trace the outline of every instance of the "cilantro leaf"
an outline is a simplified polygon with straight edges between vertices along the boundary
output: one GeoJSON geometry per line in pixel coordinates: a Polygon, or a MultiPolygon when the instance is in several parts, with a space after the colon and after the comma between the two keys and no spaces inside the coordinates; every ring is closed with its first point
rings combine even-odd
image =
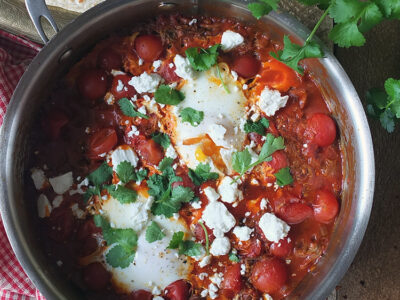
{"type": "Polygon", "coordinates": [[[237,262],[236,263],[240,261],[237,255],[231,252],[229,255],[229,259],[233,262],[237,262]]]}
{"type": "Polygon", "coordinates": [[[215,180],[219,178],[219,177],[218,173],[214,172],[210,172],[211,168],[209,164],[205,164],[201,163],[197,165],[195,170],[191,169],[189,169],[189,173],[188,174],[190,178],[196,186],[198,186],[205,182],[209,180],[215,180]]]}
{"type": "Polygon", "coordinates": [[[200,124],[204,117],[204,113],[203,111],[199,111],[189,107],[185,107],[180,113],[180,117],[181,117],[183,122],[187,122],[196,127],[197,126],[200,124]]]}
{"type": "Polygon", "coordinates": [[[394,131],[395,127],[394,119],[394,115],[391,111],[389,107],[388,109],[385,110],[380,114],[379,119],[383,128],[384,128],[390,133],[392,133],[394,131]]]}
{"type": "Polygon", "coordinates": [[[160,132],[160,133],[153,134],[152,138],[156,143],[160,145],[165,149],[167,149],[170,145],[171,144],[169,136],[167,134],[163,133],[160,132]]]}
{"type": "Polygon", "coordinates": [[[273,10],[277,10],[277,7],[279,0],[260,0],[259,2],[249,3],[248,8],[251,12],[255,18],[259,19],[263,16],[266,15],[273,10]]]}
{"type": "Polygon", "coordinates": [[[88,175],[88,179],[96,186],[99,186],[104,183],[111,179],[112,177],[113,172],[111,167],[105,162],[103,162],[97,169],[88,175]]]}
{"type": "Polygon", "coordinates": [[[141,182],[142,181],[147,177],[148,173],[147,169],[140,169],[140,170],[136,172],[136,177],[135,181],[137,182],[141,182]]]}
{"type": "Polygon", "coordinates": [[[174,160],[173,158],[169,157],[164,157],[160,163],[158,167],[161,172],[162,170],[162,172],[172,165],[172,164],[174,160]]]}
{"type": "Polygon", "coordinates": [[[178,186],[174,188],[173,187],[170,201],[180,203],[186,203],[191,201],[194,197],[194,192],[188,187],[180,186],[178,186]]]}
{"type": "Polygon", "coordinates": [[[286,167],[281,169],[276,173],[274,174],[276,178],[276,182],[280,187],[293,183],[293,179],[290,173],[290,168],[288,167],[286,167]]]}
{"type": "Polygon", "coordinates": [[[126,161],[123,161],[117,166],[116,171],[117,175],[120,180],[124,183],[126,183],[132,180],[136,180],[136,176],[135,171],[133,166],[130,162],[126,161]]]}
{"type": "Polygon", "coordinates": [[[216,44],[216,45],[210,47],[206,49],[202,48],[188,48],[185,52],[186,55],[193,69],[197,71],[205,71],[209,69],[217,63],[218,51],[221,45],[220,44],[216,44]]]}
{"type": "Polygon", "coordinates": [[[165,235],[161,230],[157,223],[153,221],[152,222],[148,227],[147,226],[145,237],[147,242],[152,243],[156,241],[161,240],[165,235]]]}
{"type": "Polygon", "coordinates": [[[159,86],[154,95],[155,97],[155,101],[158,103],[172,105],[176,105],[183,101],[185,97],[183,93],[164,84],[163,84],[159,86]]]}
{"type": "Polygon", "coordinates": [[[125,248],[120,245],[116,245],[110,249],[106,255],[106,260],[108,264],[115,268],[119,267],[122,268],[126,268],[133,262],[135,254],[135,252],[125,248]]]}
{"type": "Polygon", "coordinates": [[[245,149],[244,151],[238,152],[233,153],[232,158],[232,166],[235,171],[242,175],[243,174],[250,168],[251,160],[251,155],[248,150],[249,149],[245,149]]]}
{"type": "Polygon", "coordinates": [[[120,185],[112,185],[107,187],[107,189],[111,196],[116,199],[122,204],[125,204],[135,202],[137,198],[137,192],[124,186],[120,185]]]}
{"type": "Polygon", "coordinates": [[[264,136],[266,135],[265,130],[266,129],[269,127],[269,121],[265,118],[264,117],[259,120],[255,122],[254,122],[250,120],[247,121],[244,126],[244,129],[246,133],[254,132],[260,135],[264,136]]]}
{"type": "Polygon", "coordinates": [[[309,6],[316,5],[321,9],[324,10],[328,8],[330,3],[330,0],[297,0],[300,2],[304,4],[309,6]]]}
{"type": "Polygon", "coordinates": [[[333,28],[329,34],[330,39],[341,47],[362,46],[365,42],[365,38],[362,33],[364,33],[382,21],[383,16],[377,5],[369,0],[365,2],[349,0],[334,0],[329,10],[329,14],[337,24],[333,28]]]}
{"type": "Polygon", "coordinates": [[[172,238],[167,248],[170,249],[176,249],[178,248],[180,243],[183,241],[184,233],[185,232],[179,231],[174,233],[172,238]]]}
{"type": "Polygon", "coordinates": [[[303,74],[303,68],[299,64],[300,60],[308,58],[320,58],[324,56],[324,54],[319,44],[315,42],[310,40],[305,42],[303,46],[293,43],[286,34],[284,37],[284,49],[277,52],[277,53],[272,52],[269,54],[276,59],[282,62],[300,74],[303,74]]]}
{"type": "Polygon", "coordinates": [[[386,19],[400,19],[400,2],[397,0],[374,0],[374,1],[383,13],[386,19]]]}
{"type": "Polygon", "coordinates": [[[131,117],[139,117],[143,118],[148,119],[150,118],[148,116],[137,111],[135,106],[134,105],[129,99],[125,98],[121,98],[118,102],[118,104],[120,108],[124,115],[131,117]]]}
{"type": "Polygon", "coordinates": [[[272,134],[268,133],[266,137],[266,140],[263,145],[260,152],[259,156],[259,160],[260,162],[264,161],[271,155],[276,151],[281,150],[285,148],[284,144],[284,140],[283,137],[279,137],[275,138],[272,134]]]}

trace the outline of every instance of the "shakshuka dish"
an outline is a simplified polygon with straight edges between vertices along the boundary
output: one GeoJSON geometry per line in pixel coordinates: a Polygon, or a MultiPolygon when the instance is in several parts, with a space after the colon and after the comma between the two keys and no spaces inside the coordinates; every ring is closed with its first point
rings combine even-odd
{"type": "Polygon", "coordinates": [[[32,153],[29,165],[30,186],[27,191],[37,210],[40,238],[50,263],[79,287],[88,299],[174,300],[215,299],[281,299],[287,297],[307,274],[312,272],[326,251],[339,209],[342,183],[342,162],[337,126],[313,77],[306,69],[301,75],[270,55],[283,46],[255,27],[232,19],[195,16],[168,15],[159,17],[101,41],[50,89],[48,100],[44,102],[31,136],[32,153]]]}

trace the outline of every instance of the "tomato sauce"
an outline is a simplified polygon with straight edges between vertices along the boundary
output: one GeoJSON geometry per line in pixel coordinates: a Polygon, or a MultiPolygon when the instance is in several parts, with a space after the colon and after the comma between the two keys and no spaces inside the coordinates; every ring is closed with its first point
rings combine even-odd
{"type": "MultiPolygon", "coordinates": [[[[208,274],[223,274],[217,299],[260,299],[265,293],[277,300],[289,295],[306,275],[313,270],[327,248],[339,207],[342,184],[342,157],[338,142],[337,126],[311,74],[306,71],[303,77],[270,56],[269,52],[281,46],[255,28],[232,19],[197,17],[197,22],[189,26],[190,18],[178,15],[163,16],[133,29],[131,36],[114,36],[98,43],[91,52],[73,67],[54,89],[42,110],[32,136],[33,152],[29,167],[43,169],[48,179],[73,170],[73,189],[84,191],[63,193],[61,203],[56,203],[57,196],[48,183],[32,193],[35,197],[41,193],[53,201],[48,217],[40,219],[40,237],[50,261],[57,264],[63,274],[81,288],[89,299],[153,299],[151,292],[139,289],[127,294],[112,284],[111,275],[100,259],[106,246],[101,229],[94,224],[92,216],[100,212],[102,198],[107,194],[104,190],[90,198],[91,202],[84,201],[83,195],[90,187],[77,184],[107,160],[107,154],[120,145],[128,145],[136,151],[139,157],[138,168],[146,169],[149,176],[160,173],[157,167],[165,155],[163,148],[152,139],[154,133],[163,129],[167,134],[173,125],[165,111],[147,113],[148,118],[127,117],[116,103],[118,99],[135,97],[138,111],[148,103],[148,95],[141,95],[129,83],[130,78],[152,70],[154,60],[163,60],[156,72],[168,83],[181,81],[170,64],[177,53],[183,55],[188,47],[206,48],[220,42],[222,33],[228,29],[240,33],[248,42],[229,52],[221,52],[219,59],[236,72],[249,87],[244,93],[250,100],[262,92],[265,87],[279,91],[282,96],[288,96],[287,105],[272,116],[263,116],[270,122],[266,132],[284,138],[285,148],[274,153],[271,160],[258,165],[239,182],[243,196],[242,201],[224,204],[235,218],[237,226],[246,226],[253,229],[250,239],[242,242],[231,231],[226,234],[235,250],[228,255],[214,256],[209,264],[203,267],[193,259],[193,269],[188,278],[170,284],[161,295],[165,300],[208,299],[202,292],[212,283],[208,274]],[[291,226],[289,234],[278,242],[269,241],[258,224],[262,216],[269,211],[291,226]],[[289,166],[294,183],[281,187],[276,184],[275,173],[289,166]],[[131,133],[133,127],[137,129],[137,133],[131,133]]],[[[189,187],[200,200],[200,209],[185,203],[178,213],[193,231],[196,242],[206,246],[205,232],[199,224],[202,220],[202,213],[210,201],[201,191],[208,187],[217,188],[216,181],[208,181],[196,187],[188,175],[188,166],[179,166],[174,172],[183,180],[173,184],[172,188],[179,186],[189,187]]],[[[208,156],[219,169],[225,169],[225,164],[219,154],[220,148],[206,135],[184,141],[185,145],[200,144],[195,157],[200,161],[208,156]]],[[[264,142],[262,136],[254,132],[247,134],[246,143],[253,142],[259,152],[264,142]]],[[[146,180],[138,185],[132,182],[126,186],[148,197],[146,180]]],[[[214,231],[206,226],[209,244],[215,240],[214,231]]],[[[114,172],[112,183],[119,182],[114,172]]]]}

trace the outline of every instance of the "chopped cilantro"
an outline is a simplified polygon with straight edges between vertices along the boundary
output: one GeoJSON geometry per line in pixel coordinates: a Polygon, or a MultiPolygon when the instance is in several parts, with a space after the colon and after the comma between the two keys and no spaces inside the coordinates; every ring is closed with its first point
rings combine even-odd
{"type": "Polygon", "coordinates": [[[137,192],[124,186],[120,185],[111,185],[106,187],[111,196],[119,201],[121,204],[125,204],[135,202],[137,198],[137,192]]]}
{"type": "Polygon", "coordinates": [[[162,231],[159,226],[156,222],[152,221],[152,223],[147,227],[145,237],[147,242],[152,243],[156,241],[161,240],[165,235],[162,231]]]}
{"type": "Polygon", "coordinates": [[[152,139],[157,143],[163,147],[165,149],[167,149],[170,145],[171,144],[169,136],[167,134],[163,133],[159,132],[161,133],[156,133],[152,135],[152,139]]]}
{"type": "Polygon", "coordinates": [[[204,113],[203,111],[199,111],[189,107],[185,107],[180,113],[180,117],[181,117],[183,122],[187,122],[196,127],[197,126],[200,124],[204,117],[204,113]]]}
{"type": "Polygon", "coordinates": [[[175,105],[176,105],[183,101],[185,97],[183,93],[164,84],[159,86],[154,95],[155,97],[155,101],[162,104],[175,105]]]}
{"type": "Polygon", "coordinates": [[[229,259],[233,262],[239,263],[238,262],[240,261],[237,255],[238,254],[236,254],[232,252],[229,254],[229,259]]]}
{"type": "Polygon", "coordinates": [[[269,126],[269,120],[263,117],[259,120],[255,122],[254,122],[250,120],[247,121],[244,126],[244,129],[246,133],[254,132],[260,135],[264,136],[266,135],[265,128],[266,130],[269,126]]]}
{"type": "Polygon", "coordinates": [[[172,165],[174,159],[170,157],[164,157],[160,163],[158,167],[161,172],[162,170],[162,172],[172,165]]]}
{"type": "Polygon", "coordinates": [[[121,98],[118,102],[118,104],[123,114],[129,117],[139,117],[147,119],[149,118],[148,116],[137,111],[135,106],[134,105],[129,99],[125,98],[121,98]]]}
{"type": "Polygon", "coordinates": [[[209,69],[217,63],[218,51],[221,45],[220,44],[216,44],[216,45],[210,47],[206,49],[202,48],[188,48],[185,52],[188,59],[193,69],[197,71],[205,71],[209,69]]]}
{"type": "Polygon", "coordinates": [[[125,268],[129,266],[133,261],[136,249],[138,237],[136,233],[132,229],[128,229],[112,228],[108,222],[103,216],[99,215],[95,215],[93,219],[96,226],[101,228],[103,233],[103,237],[106,242],[108,246],[114,245],[108,252],[106,255],[106,260],[111,266],[125,268]]]}
{"type": "Polygon", "coordinates": [[[279,0],[262,0],[248,4],[248,8],[251,12],[255,18],[259,19],[273,10],[277,10],[277,7],[279,0]]]}
{"type": "Polygon", "coordinates": [[[282,187],[289,184],[293,183],[293,178],[290,173],[290,168],[288,167],[286,167],[281,169],[276,173],[274,174],[276,178],[276,183],[280,186],[282,187]]]}
{"type": "Polygon", "coordinates": [[[210,172],[211,168],[209,164],[205,164],[201,163],[197,165],[195,170],[191,169],[189,169],[189,173],[188,174],[194,184],[198,186],[205,182],[209,180],[215,180],[219,178],[219,177],[218,173],[214,172],[210,172]]]}
{"type": "Polygon", "coordinates": [[[180,255],[195,256],[199,256],[203,253],[203,249],[202,245],[189,240],[183,240],[184,234],[184,232],[180,231],[174,233],[172,238],[167,248],[170,249],[178,249],[178,251],[180,255]]]}
{"type": "Polygon", "coordinates": [[[112,177],[113,172],[111,167],[105,162],[103,162],[97,169],[88,175],[88,179],[96,186],[99,186],[104,183],[111,179],[112,177]]]}

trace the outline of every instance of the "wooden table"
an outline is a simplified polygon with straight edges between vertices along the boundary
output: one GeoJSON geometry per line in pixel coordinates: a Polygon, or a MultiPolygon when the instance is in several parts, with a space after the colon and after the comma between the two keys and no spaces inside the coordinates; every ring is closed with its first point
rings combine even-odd
{"type": "MultiPolygon", "coordinates": [[[[376,182],[374,203],[370,222],[364,239],[360,249],[351,267],[330,299],[369,299],[373,300],[400,299],[400,175],[400,122],[397,130],[391,134],[382,129],[378,121],[369,119],[372,134],[374,142],[376,169],[376,182]]],[[[365,107],[365,92],[370,88],[376,86],[383,86],[384,80],[390,76],[400,80],[400,21],[384,22],[367,34],[367,43],[364,47],[347,49],[335,49],[335,53],[353,82],[365,107]]],[[[39,41],[35,31],[24,8],[22,0],[0,0],[0,28],[14,32],[18,32],[22,26],[25,30],[24,34],[32,39],[39,41]],[[17,20],[12,17],[16,15],[21,17],[17,20]]],[[[287,0],[282,0],[283,6],[302,19],[311,28],[319,17],[314,11],[293,5],[293,1],[287,0]]],[[[58,10],[51,10],[62,28],[75,14],[66,15],[58,10]]],[[[326,40],[326,34],[332,24],[327,21],[319,32],[321,38],[326,40]]]]}

